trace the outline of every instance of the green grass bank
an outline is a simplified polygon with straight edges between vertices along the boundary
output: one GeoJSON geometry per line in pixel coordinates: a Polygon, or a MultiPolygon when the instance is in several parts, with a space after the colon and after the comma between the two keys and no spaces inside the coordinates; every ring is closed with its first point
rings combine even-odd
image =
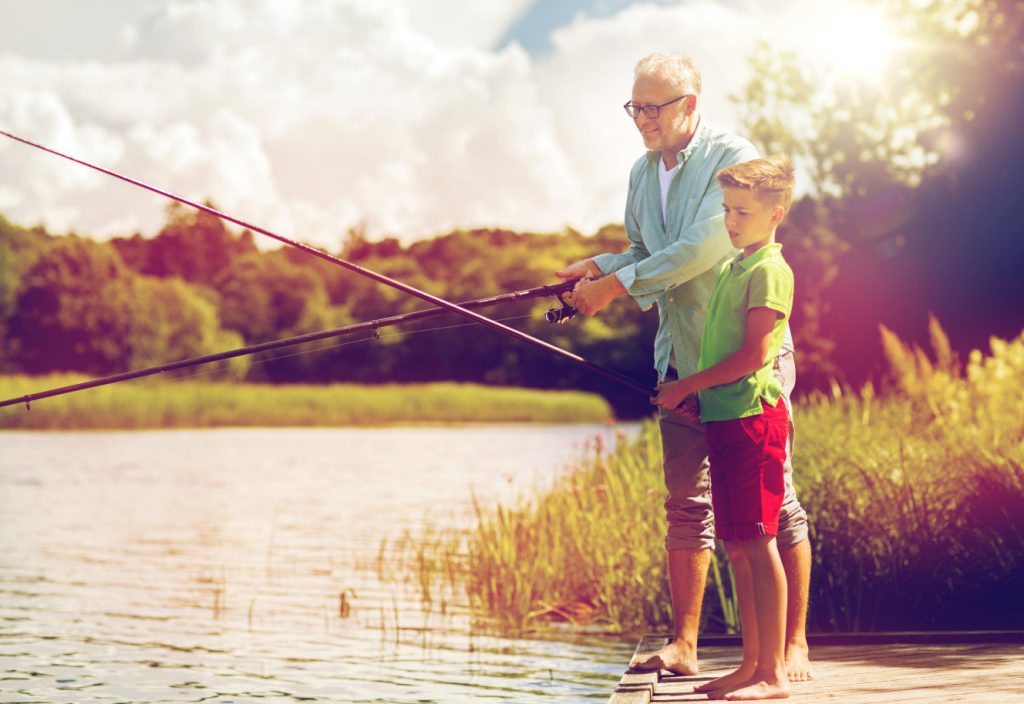
{"type": "MultiPolygon", "coordinates": [[[[809,516],[814,555],[809,626],[817,631],[1024,629],[1020,597],[1024,590],[1024,393],[1024,335],[1009,343],[993,339],[991,355],[975,351],[965,366],[958,364],[940,327],[932,321],[933,358],[882,330],[893,377],[883,393],[870,386],[813,395],[796,403],[795,483],[809,516]]],[[[611,448],[593,442],[573,469],[516,506],[479,507],[475,527],[464,533],[440,527],[425,537],[407,538],[399,548],[408,556],[404,578],[418,580],[426,601],[463,594],[480,618],[508,629],[530,629],[553,617],[623,631],[668,631],[672,619],[665,567],[660,440],[655,422],[646,422],[637,438],[622,438],[611,448]]],[[[702,626],[708,632],[735,631],[738,621],[727,562],[719,552],[712,564],[702,626]]]]}
{"type": "MultiPolygon", "coordinates": [[[[344,384],[322,385],[269,385],[203,381],[150,381],[115,384],[33,402],[29,411],[22,405],[0,408],[0,429],[133,429],[201,427],[378,426],[382,425],[525,422],[550,423],[599,423],[612,417],[611,407],[599,396],[580,392],[548,391],[450,383],[368,386],[344,384]]],[[[83,381],[88,377],[72,375],[0,376],[0,398],[7,399],[83,381]]]]}

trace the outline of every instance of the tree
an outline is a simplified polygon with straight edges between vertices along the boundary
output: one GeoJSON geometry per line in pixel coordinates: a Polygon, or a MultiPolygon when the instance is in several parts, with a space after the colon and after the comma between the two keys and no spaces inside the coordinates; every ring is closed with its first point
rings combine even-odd
{"type": "Polygon", "coordinates": [[[32,267],[50,244],[50,239],[42,228],[27,229],[16,226],[0,216],[0,351],[0,371],[13,371],[13,357],[7,337],[7,326],[9,318],[14,314],[21,280],[27,270],[32,267]]]}
{"type": "Polygon", "coordinates": [[[239,338],[221,331],[215,307],[180,280],[163,281],[139,276],[128,269],[112,247],[74,236],[59,238],[24,276],[9,327],[14,354],[24,372],[75,371],[99,375],[117,373],[217,351],[237,345],[239,338]]]}
{"type": "Polygon", "coordinates": [[[330,326],[336,320],[321,280],[290,261],[278,251],[264,254],[255,253],[232,260],[216,277],[213,284],[220,297],[221,315],[224,327],[237,331],[250,343],[316,331],[330,326]]]}
{"type": "MultiPolygon", "coordinates": [[[[156,237],[146,243],[144,257],[137,254],[130,260],[141,266],[141,273],[161,277],[179,277],[189,282],[210,286],[216,278],[234,259],[257,252],[251,233],[247,231],[237,236],[228,230],[223,220],[207,213],[173,202],[168,208],[168,221],[156,237]]],[[[140,248],[140,243],[135,239],[125,241],[118,246],[127,251],[132,251],[140,248]]]]}
{"type": "MultiPolygon", "coordinates": [[[[1006,305],[1024,295],[1021,278],[1008,269],[1024,250],[1019,238],[1006,238],[1005,225],[1021,195],[1020,167],[1024,132],[1017,117],[1024,102],[1024,30],[1024,3],[983,0],[892,0],[873,4],[885,12],[899,40],[895,59],[883,81],[835,80],[826,66],[798,61],[796,57],[761,45],[750,59],[756,73],[740,97],[747,132],[764,152],[785,151],[796,157],[801,177],[809,178],[808,203],[797,204],[780,237],[792,255],[798,289],[794,325],[799,350],[810,350],[818,385],[830,377],[861,381],[882,361],[876,326],[883,321],[905,338],[920,339],[925,333],[926,312],[934,310],[963,345],[980,345],[995,331],[1012,337],[1024,323],[1019,307],[1006,305]]],[[[809,360],[802,355],[802,372],[809,360]]]]}

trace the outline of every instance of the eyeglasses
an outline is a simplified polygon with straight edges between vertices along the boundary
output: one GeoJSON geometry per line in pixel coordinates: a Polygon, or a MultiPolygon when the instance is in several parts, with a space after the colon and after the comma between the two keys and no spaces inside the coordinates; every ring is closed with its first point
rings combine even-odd
{"type": "Polygon", "coordinates": [[[648,119],[658,119],[661,109],[677,102],[689,96],[684,95],[660,105],[643,105],[630,102],[625,103],[623,107],[629,116],[635,120],[642,112],[648,119]]]}

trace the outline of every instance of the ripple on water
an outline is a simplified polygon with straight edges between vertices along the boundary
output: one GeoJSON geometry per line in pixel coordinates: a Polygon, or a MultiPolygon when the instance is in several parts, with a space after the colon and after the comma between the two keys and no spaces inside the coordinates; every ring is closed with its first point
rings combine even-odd
{"type": "Polygon", "coordinates": [[[484,502],[507,501],[546,480],[577,455],[583,440],[610,428],[571,426],[506,426],[498,427],[374,429],[255,429],[113,433],[4,433],[0,465],[0,660],[2,701],[91,702],[372,702],[605,701],[633,647],[621,639],[565,634],[545,640],[506,638],[475,632],[464,604],[449,603],[444,613],[424,609],[413,586],[380,581],[375,569],[381,542],[431,522],[468,520],[473,492],[484,502]],[[349,612],[343,616],[338,599],[344,591],[349,612]]]}

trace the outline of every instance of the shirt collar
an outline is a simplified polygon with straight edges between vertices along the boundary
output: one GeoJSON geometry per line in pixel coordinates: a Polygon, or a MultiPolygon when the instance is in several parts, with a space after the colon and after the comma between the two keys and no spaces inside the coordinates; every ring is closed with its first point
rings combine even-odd
{"type": "Polygon", "coordinates": [[[685,148],[677,153],[677,160],[679,164],[684,164],[692,155],[698,146],[700,146],[706,139],[710,130],[700,116],[697,129],[693,137],[685,148]]]}
{"type": "Polygon", "coordinates": [[[743,257],[742,253],[734,259],[734,263],[739,265],[746,271],[755,264],[767,258],[781,256],[782,244],[776,242],[766,245],[748,257],[743,257]]]}
{"type": "MultiPolygon", "coordinates": [[[[682,150],[677,153],[677,166],[686,163],[698,147],[702,145],[707,139],[710,133],[710,128],[704,122],[702,117],[700,117],[696,131],[687,146],[682,150]]],[[[652,150],[648,152],[648,158],[652,160],[656,158],[660,160],[661,156],[661,151],[652,150]]]]}

